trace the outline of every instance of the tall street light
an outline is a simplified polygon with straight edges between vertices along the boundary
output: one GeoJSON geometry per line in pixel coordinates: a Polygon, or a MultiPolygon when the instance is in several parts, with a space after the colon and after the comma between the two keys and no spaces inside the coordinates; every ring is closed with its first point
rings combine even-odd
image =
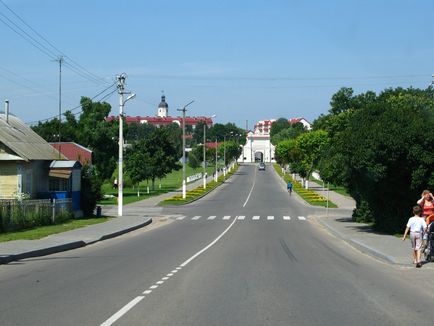
{"type": "Polygon", "coordinates": [[[183,148],[183,155],[182,159],[183,163],[182,178],[182,198],[185,199],[186,197],[186,169],[185,146],[185,112],[187,111],[186,108],[188,106],[194,102],[194,100],[186,104],[182,109],[178,109],[178,111],[182,111],[183,113],[182,128],[183,136],[182,140],[183,148]]]}
{"type": "Polygon", "coordinates": [[[129,92],[125,92],[124,90],[126,75],[124,73],[116,77],[118,78],[118,92],[120,96],[119,107],[120,111],[119,112],[119,146],[118,169],[118,216],[123,216],[123,156],[123,151],[124,147],[123,140],[123,108],[126,102],[134,98],[137,94],[132,94],[127,97],[124,102],[124,94],[130,94],[129,92]]]}
{"type": "Polygon", "coordinates": [[[218,146],[217,139],[216,137],[215,144],[215,149],[216,147],[215,155],[216,153],[215,158],[215,182],[219,181],[218,180],[218,173],[217,166],[218,156],[217,152],[218,146]]]}
{"type": "MultiPolygon", "coordinates": [[[[205,120],[204,129],[204,133],[203,150],[203,171],[204,169],[203,176],[203,188],[206,189],[206,181],[207,177],[206,166],[206,133],[207,125],[205,120]]],[[[217,117],[216,116],[215,114],[210,117],[211,118],[217,117]]]]}

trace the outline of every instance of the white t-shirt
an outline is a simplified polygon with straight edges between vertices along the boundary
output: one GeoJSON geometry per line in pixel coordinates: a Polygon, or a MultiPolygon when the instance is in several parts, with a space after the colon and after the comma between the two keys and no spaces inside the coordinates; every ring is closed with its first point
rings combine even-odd
{"type": "Polygon", "coordinates": [[[409,219],[407,224],[406,226],[410,228],[410,232],[422,232],[427,226],[425,221],[424,218],[418,216],[414,216],[409,219]]]}

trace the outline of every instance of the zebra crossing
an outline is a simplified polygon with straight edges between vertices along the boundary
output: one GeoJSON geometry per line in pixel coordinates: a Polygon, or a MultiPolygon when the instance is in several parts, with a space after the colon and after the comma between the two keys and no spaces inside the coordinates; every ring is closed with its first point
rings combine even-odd
{"type": "Polygon", "coordinates": [[[300,216],[292,217],[287,215],[276,217],[278,216],[268,215],[262,216],[258,215],[250,216],[239,215],[231,216],[227,215],[223,216],[209,215],[211,216],[201,216],[197,215],[193,216],[175,215],[172,215],[168,217],[178,221],[187,220],[195,221],[202,220],[206,220],[210,221],[215,220],[231,220],[236,219],[242,221],[247,220],[258,221],[262,220],[271,221],[280,220],[287,221],[296,220],[301,221],[305,221],[308,219],[304,216],[300,216]]]}

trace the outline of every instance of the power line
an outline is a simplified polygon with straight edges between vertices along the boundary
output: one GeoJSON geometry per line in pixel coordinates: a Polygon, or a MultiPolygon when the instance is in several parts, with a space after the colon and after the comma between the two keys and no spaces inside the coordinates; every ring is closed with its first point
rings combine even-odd
{"type": "MultiPolygon", "coordinates": [[[[26,124],[30,125],[35,123],[48,121],[55,118],[58,118],[58,115],[54,115],[56,116],[51,116],[51,117],[39,120],[28,122],[26,124]]],[[[115,86],[116,82],[115,82],[103,90],[92,97],[91,100],[93,100],[114,86],[115,86]]],[[[97,101],[99,101],[100,102],[107,98],[115,92],[117,91],[116,87],[113,91],[107,94],[97,101]]],[[[66,110],[70,112],[80,109],[82,107],[81,104],[69,110],[66,110]]],[[[80,114],[83,111],[79,111],[81,112],[74,113],[74,115],[80,114]]],[[[62,114],[65,115],[66,112],[62,114]]]]}
{"type": "Polygon", "coordinates": [[[56,53],[59,53],[64,57],[68,57],[72,64],[65,62],[69,69],[87,80],[101,84],[102,83],[107,83],[104,79],[92,73],[76,62],[70,58],[56,47],[27,23],[16,13],[8,6],[7,6],[3,0],[0,0],[1,3],[23,24],[29,29],[38,37],[44,41],[49,47],[48,47],[31,35],[21,27],[3,13],[0,13],[0,15],[4,17],[4,19],[0,17],[0,21],[1,21],[8,27],[17,34],[47,56],[52,60],[60,56],[56,53]],[[7,23],[5,19],[8,21],[7,23]]]}

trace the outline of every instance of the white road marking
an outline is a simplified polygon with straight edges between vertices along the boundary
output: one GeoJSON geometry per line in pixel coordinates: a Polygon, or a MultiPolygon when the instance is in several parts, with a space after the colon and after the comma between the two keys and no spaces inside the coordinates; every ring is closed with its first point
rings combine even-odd
{"type": "Polygon", "coordinates": [[[301,220],[305,220],[307,219],[303,216],[298,216],[298,219],[301,220]]]}
{"type": "Polygon", "coordinates": [[[186,217],[184,216],[180,216],[175,219],[177,220],[182,220],[186,217]]]}
{"type": "Polygon", "coordinates": [[[150,289],[154,289],[158,288],[158,285],[154,285],[150,286],[150,289]]]}
{"type": "Polygon", "coordinates": [[[151,294],[152,292],[152,290],[146,290],[142,293],[146,295],[148,294],[151,294]]]}
{"type": "Polygon", "coordinates": [[[174,275],[173,273],[170,273],[165,276],[170,277],[174,275]]]}
{"type": "Polygon", "coordinates": [[[163,278],[161,279],[165,281],[169,279],[169,277],[163,277],[163,278]]]}
{"type": "Polygon", "coordinates": [[[223,220],[228,220],[232,217],[230,216],[225,216],[224,215],[223,220]]]}
{"type": "Polygon", "coordinates": [[[195,216],[191,219],[193,220],[197,220],[201,218],[201,216],[195,216]]]}
{"type": "Polygon", "coordinates": [[[177,270],[181,270],[183,266],[181,264],[180,266],[175,269],[177,270]]]}
{"type": "Polygon", "coordinates": [[[103,323],[102,322],[101,326],[110,326],[125,314],[137,304],[146,297],[143,296],[138,296],[132,300],[117,312],[103,323]]]}
{"type": "Polygon", "coordinates": [[[245,216],[238,216],[238,218],[237,216],[238,220],[244,220],[245,218],[245,216]]]}
{"type": "Polygon", "coordinates": [[[253,215],[252,220],[259,220],[260,218],[260,216],[254,216],[253,215]]]}
{"type": "Polygon", "coordinates": [[[204,248],[188,259],[179,266],[184,267],[187,265],[197,257],[207,250],[220,240],[224,235],[226,233],[227,233],[237,220],[236,217],[231,224],[213,241],[204,248]]]}
{"type": "Polygon", "coordinates": [[[217,217],[215,216],[210,216],[209,215],[208,220],[213,220],[217,217]]]}
{"type": "Polygon", "coordinates": [[[274,216],[267,216],[267,220],[274,220],[274,216]]]}
{"type": "Polygon", "coordinates": [[[285,220],[289,220],[292,218],[289,216],[283,216],[283,219],[285,220]]]}
{"type": "Polygon", "coordinates": [[[171,271],[171,273],[177,273],[178,271],[179,270],[175,270],[171,271]]]}
{"type": "Polygon", "coordinates": [[[155,283],[160,285],[164,283],[164,281],[158,281],[155,283]]]}
{"type": "Polygon", "coordinates": [[[243,205],[243,207],[245,207],[251,195],[255,185],[256,180],[256,176],[257,170],[255,169],[254,181],[251,189],[245,202],[243,205]]]}

